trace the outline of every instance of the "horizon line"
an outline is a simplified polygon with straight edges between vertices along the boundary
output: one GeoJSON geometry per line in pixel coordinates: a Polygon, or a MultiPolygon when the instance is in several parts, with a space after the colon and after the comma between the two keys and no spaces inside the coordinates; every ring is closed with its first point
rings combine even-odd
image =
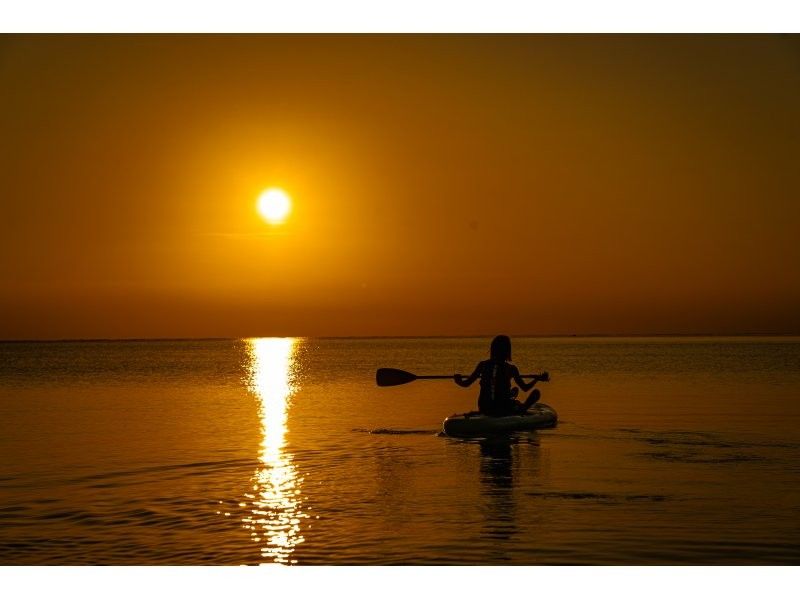
{"type": "MultiPolygon", "coordinates": [[[[297,338],[327,340],[414,339],[451,339],[492,338],[493,334],[465,334],[458,335],[318,335],[230,336],[168,337],[102,337],[35,339],[30,338],[12,339],[0,339],[0,343],[31,343],[130,342],[164,342],[187,341],[226,341],[245,340],[251,338],[297,338]]],[[[799,332],[748,332],[726,333],[600,333],[568,334],[564,333],[554,334],[522,334],[508,335],[514,338],[683,338],[742,338],[775,337],[800,337],[799,332]]]]}

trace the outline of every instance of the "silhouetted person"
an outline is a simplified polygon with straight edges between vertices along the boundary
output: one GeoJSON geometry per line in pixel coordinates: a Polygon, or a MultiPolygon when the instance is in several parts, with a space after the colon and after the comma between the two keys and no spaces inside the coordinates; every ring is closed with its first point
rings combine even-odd
{"type": "Polygon", "coordinates": [[[518,368],[511,362],[511,342],[509,336],[499,335],[492,340],[490,347],[490,359],[479,362],[472,374],[466,378],[460,374],[454,377],[456,384],[466,388],[480,378],[480,392],[478,402],[479,411],[485,415],[496,416],[518,415],[526,413],[529,408],[539,400],[541,394],[538,389],[533,389],[524,403],[516,400],[520,388],[525,392],[531,390],[538,381],[546,381],[550,378],[547,372],[534,377],[530,383],[525,382],[520,375],[518,368]],[[519,387],[511,388],[512,379],[519,387]]]}

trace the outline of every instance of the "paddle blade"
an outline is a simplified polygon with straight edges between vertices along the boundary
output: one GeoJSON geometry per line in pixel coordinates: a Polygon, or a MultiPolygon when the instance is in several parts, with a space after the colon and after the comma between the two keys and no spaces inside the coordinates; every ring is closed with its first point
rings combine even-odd
{"type": "Polygon", "coordinates": [[[415,380],[417,376],[409,372],[392,368],[381,368],[376,371],[376,382],[378,386],[391,386],[404,384],[415,380]]]}

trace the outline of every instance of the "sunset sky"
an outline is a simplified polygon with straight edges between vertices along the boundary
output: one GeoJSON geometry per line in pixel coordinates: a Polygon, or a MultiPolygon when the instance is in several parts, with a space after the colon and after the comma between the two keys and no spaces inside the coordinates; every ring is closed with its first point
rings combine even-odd
{"type": "Polygon", "coordinates": [[[800,37],[778,36],[5,36],[0,41],[0,339],[248,336],[705,333],[800,333],[800,37]],[[262,190],[282,188],[292,198],[291,212],[283,224],[266,223],[255,206],[262,190]]]}

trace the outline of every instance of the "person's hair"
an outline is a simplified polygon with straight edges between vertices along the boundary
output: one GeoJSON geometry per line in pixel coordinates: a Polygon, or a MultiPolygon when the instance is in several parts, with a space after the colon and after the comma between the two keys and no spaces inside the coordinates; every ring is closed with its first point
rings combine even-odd
{"type": "Polygon", "coordinates": [[[497,335],[492,341],[490,347],[490,355],[491,359],[501,361],[511,361],[511,341],[509,337],[505,335],[497,335]]]}

